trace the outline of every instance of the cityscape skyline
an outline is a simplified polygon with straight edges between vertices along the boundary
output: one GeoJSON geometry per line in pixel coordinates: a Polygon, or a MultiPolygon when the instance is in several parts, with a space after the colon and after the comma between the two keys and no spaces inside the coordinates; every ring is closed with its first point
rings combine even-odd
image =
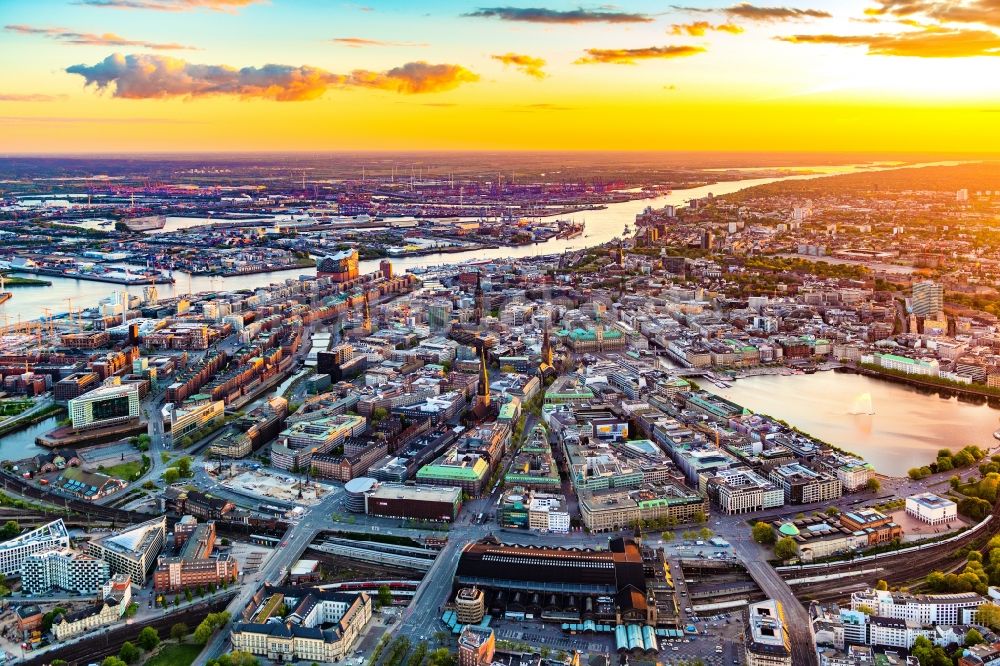
{"type": "Polygon", "coordinates": [[[368,5],[244,0],[49,0],[37,3],[6,3],[0,10],[0,55],[8,64],[0,78],[0,140],[11,153],[335,150],[612,150],[992,152],[999,137],[993,101],[1000,85],[990,73],[1000,48],[996,12],[985,0],[919,3],[816,0],[812,2],[696,2],[674,7],[645,1],[598,7],[569,2],[516,4],[372,2],[368,5]]]}

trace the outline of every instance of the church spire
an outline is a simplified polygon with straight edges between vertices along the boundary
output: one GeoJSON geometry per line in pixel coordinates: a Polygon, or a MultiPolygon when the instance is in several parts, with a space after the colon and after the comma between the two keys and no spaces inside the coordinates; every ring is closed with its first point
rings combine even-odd
{"type": "Polygon", "coordinates": [[[490,403],[490,395],[489,374],[487,369],[486,352],[486,348],[483,344],[480,349],[480,359],[479,382],[477,389],[478,402],[484,407],[489,407],[490,403]]]}
{"type": "Polygon", "coordinates": [[[544,329],[542,349],[541,350],[542,362],[543,366],[553,366],[553,352],[550,337],[549,327],[547,323],[544,329]]]}
{"type": "Polygon", "coordinates": [[[372,328],[370,308],[369,299],[367,290],[364,295],[363,322],[363,327],[369,332],[371,332],[372,328]]]}

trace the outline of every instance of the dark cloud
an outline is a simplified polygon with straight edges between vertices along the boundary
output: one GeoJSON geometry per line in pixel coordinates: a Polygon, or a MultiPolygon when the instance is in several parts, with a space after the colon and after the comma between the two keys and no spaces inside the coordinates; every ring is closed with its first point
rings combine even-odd
{"type": "Polygon", "coordinates": [[[427,47],[427,43],[378,40],[358,37],[339,37],[329,40],[333,43],[346,46],[353,48],[374,47],[427,47]]]}
{"type": "Polygon", "coordinates": [[[587,55],[576,60],[573,64],[633,64],[638,60],[661,59],[671,59],[691,56],[705,52],[706,48],[685,45],[675,46],[651,47],[624,49],[599,49],[595,48],[586,50],[587,55]]]}
{"type": "Polygon", "coordinates": [[[991,31],[981,30],[954,30],[938,28],[933,28],[917,32],[907,32],[895,34],[861,35],[838,35],[828,34],[806,35],[795,35],[777,38],[782,41],[799,44],[828,44],[867,47],[869,55],[935,58],[950,58],[984,56],[1000,56],[1000,37],[991,31]]]}
{"type": "Polygon", "coordinates": [[[547,62],[543,59],[524,54],[510,53],[504,54],[495,54],[490,57],[506,65],[513,66],[522,72],[530,76],[541,79],[547,77],[543,69],[547,62]]]}
{"type": "Polygon", "coordinates": [[[804,9],[785,7],[766,7],[756,6],[747,2],[743,2],[723,10],[727,15],[753,21],[782,21],[815,18],[831,18],[831,14],[825,11],[813,9],[804,9]]]}
{"type": "Polygon", "coordinates": [[[597,10],[589,10],[581,9],[563,11],[544,8],[491,7],[481,9],[463,15],[469,17],[496,18],[508,21],[526,22],[548,24],[619,23],[648,23],[654,20],[646,14],[626,12],[608,8],[597,10]]]}
{"type": "Polygon", "coordinates": [[[748,2],[741,2],[733,6],[722,8],[709,8],[673,5],[675,10],[699,13],[708,13],[721,12],[733,18],[739,18],[752,21],[769,22],[800,20],[814,18],[832,18],[831,13],[822,10],[793,8],[781,6],[773,7],[756,6],[748,2]]]}
{"type": "Polygon", "coordinates": [[[118,9],[167,11],[174,12],[204,9],[231,13],[250,5],[259,3],[265,0],[78,0],[77,4],[95,7],[118,9]]]}
{"type": "Polygon", "coordinates": [[[165,43],[128,39],[112,33],[106,33],[100,34],[74,31],[66,28],[54,27],[45,28],[19,24],[5,25],[5,31],[21,34],[42,36],[62,43],[76,45],[118,46],[147,48],[155,50],[196,50],[196,47],[175,43],[165,43]]]}
{"type": "Polygon", "coordinates": [[[476,74],[459,65],[413,62],[382,72],[356,70],[348,74],[337,74],[315,67],[268,64],[261,67],[246,67],[239,69],[223,65],[203,65],[165,56],[114,54],[93,65],[78,64],[67,68],[67,73],[83,75],[86,85],[93,85],[99,89],[108,89],[114,84],[113,97],[138,99],[226,95],[282,101],[300,101],[316,99],[332,88],[374,88],[406,94],[417,94],[444,91],[479,79],[476,74]]]}

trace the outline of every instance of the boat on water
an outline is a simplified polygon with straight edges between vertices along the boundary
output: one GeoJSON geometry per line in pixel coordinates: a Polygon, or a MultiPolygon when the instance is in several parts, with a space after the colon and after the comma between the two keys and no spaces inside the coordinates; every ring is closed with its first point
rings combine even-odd
{"type": "Polygon", "coordinates": [[[3,291],[5,292],[0,292],[0,305],[6,302],[12,298],[13,294],[10,292],[3,291]]]}
{"type": "Polygon", "coordinates": [[[158,230],[164,228],[166,221],[166,216],[162,215],[147,216],[130,218],[123,218],[122,221],[129,230],[135,232],[141,232],[158,230]]]}

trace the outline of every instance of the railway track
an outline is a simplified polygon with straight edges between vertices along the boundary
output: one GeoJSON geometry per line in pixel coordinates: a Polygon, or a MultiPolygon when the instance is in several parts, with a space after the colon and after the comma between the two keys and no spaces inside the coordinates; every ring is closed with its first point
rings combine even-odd
{"type": "Polygon", "coordinates": [[[966,557],[959,551],[966,552],[969,547],[983,552],[988,541],[1000,532],[1000,501],[994,507],[992,518],[982,529],[951,541],[927,545],[917,552],[889,553],[879,557],[875,561],[831,563],[829,567],[810,570],[792,570],[780,572],[785,581],[811,577],[830,576],[830,580],[823,580],[810,583],[790,583],[796,595],[806,603],[810,601],[830,602],[848,599],[851,592],[862,587],[873,587],[878,580],[884,580],[891,586],[909,586],[914,581],[921,580],[934,571],[950,572],[959,570],[965,565],[966,557]]]}
{"type": "Polygon", "coordinates": [[[101,662],[107,656],[117,655],[123,643],[127,641],[135,642],[141,630],[148,626],[155,627],[163,640],[169,637],[170,628],[175,624],[181,622],[187,625],[191,631],[210,613],[224,610],[236,594],[235,590],[231,594],[196,604],[191,607],[168,613],[140,623],[111,625],[108,630],[94,637],[49,650],[34,657],[26,655],[26,659],[21,663],[25,666],[43,666],[57,659],[65,660],[69,666],[75,666],[101,662]]]}

